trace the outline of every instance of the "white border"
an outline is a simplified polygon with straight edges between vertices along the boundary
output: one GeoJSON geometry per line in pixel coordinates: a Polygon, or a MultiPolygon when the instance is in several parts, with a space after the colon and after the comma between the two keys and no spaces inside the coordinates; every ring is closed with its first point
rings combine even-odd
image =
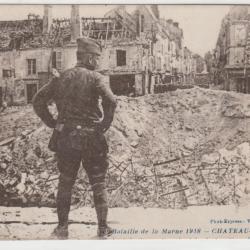
{"type": "MultiPolygon", "coordinates": [[[[80,241],[69,241],[0,241],[0,249],[7,250],[42,250],[47,249],[60,250],[69,249],[73,250],[77,249],[90,250],[132,250],[136,249],[145,250],[149,249],[160,250],[227,250],[250,250],[250,240],[116,240],[96,241],[90,240],[80,241]]],[[[231,1],[227,0],[216,0],[218,1],[205,0],[201,1],[197,0],[158,0],[154,1],[150,0],[144,0],[140,1],[136,0],[111,0],[107,1],[99,0],[58,0],[46,0],[42,1],[30,0],[21,0],[17,1],[13,0],[0,0],[0,4],[226,4],[230,5],[235,4],[250,4],[250,0],[231,1]]]]}
{"type": "Polygon", "coordinates": [[[111,250],[115,249],[124,250],[136,250],[134,249],[142,250],[146,250],[150,249],[157,250],[193,250],[197,249],[202,250],[250,250],[250,241],[246,240],[113,240],[95,241],[91,240],[79,241],[74,241],[70,240],[68,241],[20,241],[0,242],[1,249],[6,250],[42,250],[46,249],[61,250],[70,249],[103,250],[111,250]]]}
{"type": "Polygon", "coordinates": [[[156,1],[150,0],[43,0],[45,1],[39,0],[0,0],[0,4],[67,4],[65,5],[72,4],[128,4],[126,5],[131,4],[133,5],[138,4],[173,4],[173,5],[177,4],[181,5],[186,4],[195,4],[199,5],[210,4],[217,4],[215,5],[221,4],[228,5],[237,4],[250,4],[250,0],[238,0],[240,1],[232,0],[202,0],[204,1],[198,0],[154,0],[156,1]]]}

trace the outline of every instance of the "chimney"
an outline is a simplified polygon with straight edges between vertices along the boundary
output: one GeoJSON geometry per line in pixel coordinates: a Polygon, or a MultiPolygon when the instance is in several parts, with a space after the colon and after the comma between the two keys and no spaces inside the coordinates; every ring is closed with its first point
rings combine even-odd
{"type": "Polygon", "coordinates": [[[75,42],[77,38],[79,38],[81,35],[81,31],[80,27],[81,27],[80,23],[79,6],[80,5],[71,5],[71,21],[70,19],[71,23],[71,42],[75,42]]]}
{"type": "Polygon", "coordinates": [[[168,19],[167,22],[168,23],[171,25],[173,22],[173,20],[172,19],[168,19]]]}
{"type": "Polygon", "coordinates": [[[50,5],[44,5],[44,9],[43,24],[43,33],[49,33],[50,28],[52,23],[52,6],[50,5]]]}
{"type": "Polygon", "coordinates": [[[173,25],[178,28],[179,27],[179,23],[178,22],[174,22],[173,25]]]}
{"type": "Polygon", "coordinates": [[[161,18],[160,17],[159,8],[158,10],[158,6],[159,5],[155,4],[150,6],[152,11],[157,19],[161,18]]]}

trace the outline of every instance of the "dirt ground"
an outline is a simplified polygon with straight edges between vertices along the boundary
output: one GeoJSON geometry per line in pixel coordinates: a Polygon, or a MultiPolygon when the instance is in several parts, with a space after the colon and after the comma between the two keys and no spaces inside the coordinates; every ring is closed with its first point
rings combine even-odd
{"type": "MultiPolygon", "coordinates": [[[[113,228],[114,232],[110,239],[207,239],[246,239],[250,237],[250,228],[247,220],[249,213],[249,206],[238,209],[236,206],[212,206],[208,207],[190,207],[184,210],[178,210],[154,208],[149,208],[145,209],[140,207],[120,208],[113,208],[109,210],[109,225],[113,228]]],[[[28,208],[0,207],[1,220],[0,225],[0,240],[54,240],[51,234],[57,223],[57,217],[54,209],[48,208],[35,208],[37,207],[28,208]]],[[[73,209],[70,214],[69,239],[98,239],[96,236],[97,228],[94,208],[82,207],[83,208],[73,209]]]]}
{"type": "MultiPolygon", "coordinates": [[[[110,164],[107,185],[110,196],[110,207],[129,207],[133,206],[167,208],[185,208],[191,206],[243,204],[248,204],[250,188],[249,182],[250,154],[250,101],[248,95],[236,93],[197,88],[183,90],[178,90],[162,94],[149,95],[136,98],[119,97],[118,106],[112,126],[106,135],[110,147],[109,158],[110,164]]],[[[45,206],[54,207],[58,177],[55,155],[47,149],[47,144],[52,131],[44,126],[35,115],[30,106],[14,110],[10,110],[0,116],[1,141],[14,135],[14,140],[0,147],[0,204],[6,206],[45,206]]],[[[81,170],[76,184],[74,188],[72,203],[77,207],[92,206],[92,195],[85,172],[81,170]]]]}

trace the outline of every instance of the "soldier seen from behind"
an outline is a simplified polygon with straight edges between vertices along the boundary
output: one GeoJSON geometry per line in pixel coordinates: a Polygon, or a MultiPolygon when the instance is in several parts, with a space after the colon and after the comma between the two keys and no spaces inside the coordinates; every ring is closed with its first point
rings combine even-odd
{"type": "Polygon", "coordinates": [[[36,113],[48,127],[53,128],[54,131],[49,144],[49,148],[57,153],[57,165],[60,173],[57,198],[57,210],[59,223],[52,234],[63,240],[68,237],[68,217],[70,209],[72,188],[75,182],[81,162],[87,173],[93,192],[94,203],[96,211],[98,223],[98,229],[97,233],[99,237],[105,237],[111,235],[112,231],[107,224],[108,205],[105,181],[108,164],[107,158],[108,146],[104,134],[109,128],[113,120],[114,113],[116,106],[116,99],[108,85],[105,83],[102,75],[94,71],[98,65],[98,60],[101,53],[101,48],[95,41],[85,38],[79,38],[77,41],[77,65],[73,68],[66,70],[60,76],[55,77],[36,94],[33,100],[34,109],[36,113]],[[55,103],[58,111],[58,116],[56,121],[48,109],[48,104],[52,99],[55,103]],[[100,97],[102,101],[102,111],[100,108],[100,97]]]}

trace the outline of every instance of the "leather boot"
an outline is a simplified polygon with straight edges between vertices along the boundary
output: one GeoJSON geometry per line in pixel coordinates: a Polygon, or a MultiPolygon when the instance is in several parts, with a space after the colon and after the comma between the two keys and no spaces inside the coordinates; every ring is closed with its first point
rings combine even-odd
{"type": "Polygon", "coordinates": [[[68,239],[68,225],[60,226],[59,224],[54,230],[52,233],[51,237],[54,238],[62,240],[68,239]]]}
{"type": "Polygon", "coordinates": [[[58,192],[57,195],[57,207],[58,221],[59,221],[58,225],[54,230],[52,234],[53,237],[57,237],[59,239],[67,239],[68,237],[68,217],[70,209],[71,199],[71,192],[74,181],[74,179],[68,177],[62,174],[61,174],[59,178],[58,192]]]}
{"type": "Polygon", "coordinates": [[[107,225],[107,221],[108,207],[106,206],[102,206],[104,207],[96,207],[97,218],[98,220],[98,225],[97,236],[103,238],[104,238],[108,237],[112,235],[112,228],[107,225]]]}

